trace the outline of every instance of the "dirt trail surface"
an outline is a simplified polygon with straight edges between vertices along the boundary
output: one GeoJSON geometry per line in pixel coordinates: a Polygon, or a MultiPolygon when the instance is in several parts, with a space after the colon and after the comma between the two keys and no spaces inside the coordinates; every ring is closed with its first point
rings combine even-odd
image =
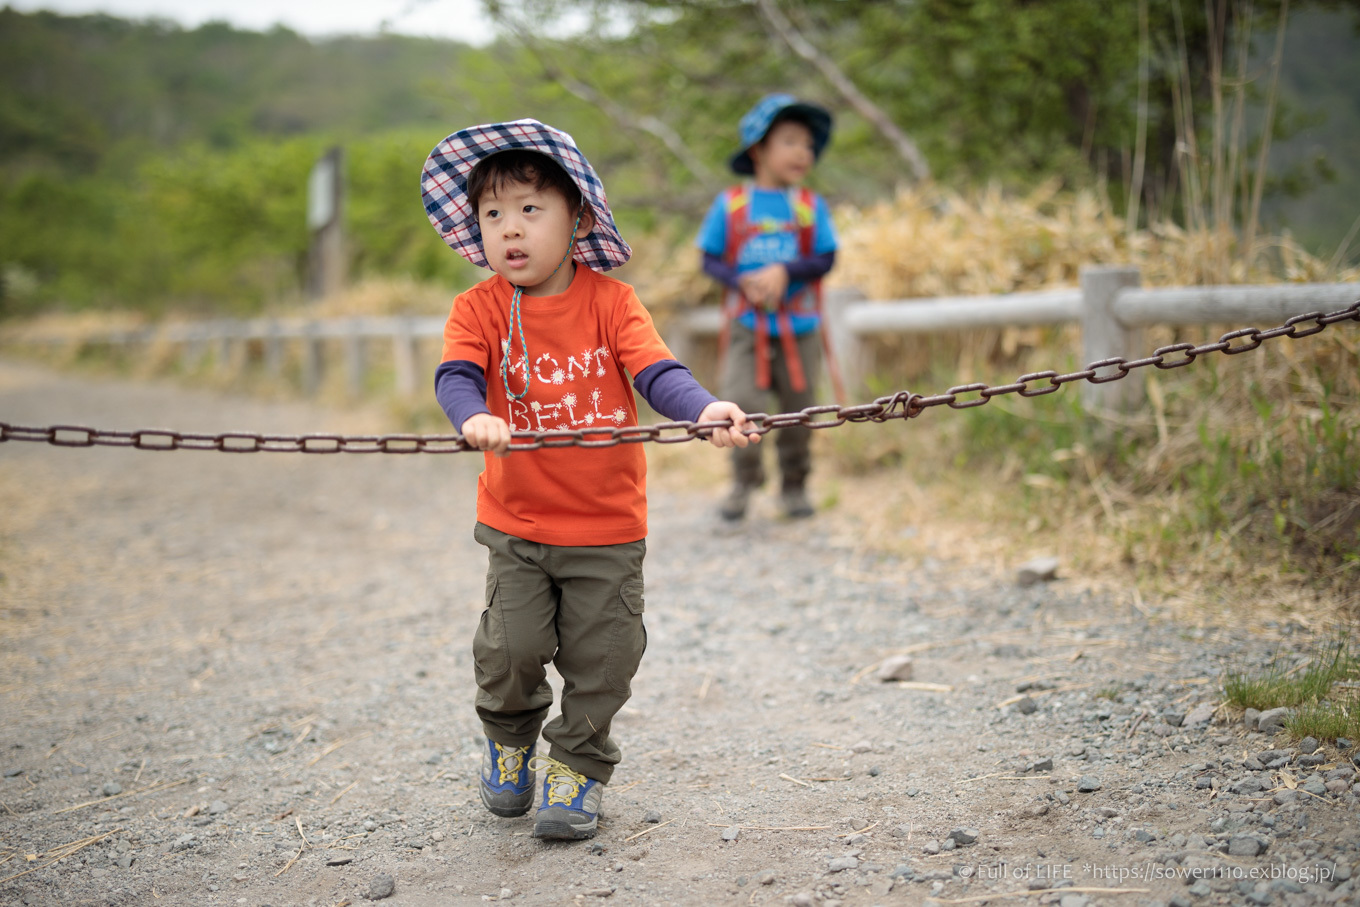
{"type": "MultiPolygon", "coordinates": [[[[1353,754],[1327,742],[1316,751],[1249,728],[1215,703],[1223,668],[1260,663],[1282,643],[1243,633],[1195,632],[1150,620],[1124,596],[1079,590],[1070,579],[1020,588],[1012,575],[961,562],[904,563],[872,552],[851,503],[797,524],[770,519],[768,501],[744,527],[721,528],[712,515],[721,490],[655,476],[647,574],[648,655],[614,731],[626,755],[606,793],[600,834],[591,842],[546,844],[531,838],[532,817],[499,820],[482,809],[475,787],[482,738],[472,708],[471,639],[483,601],[485,554],[471,539],[477,457],[127,451],[0,443],[0,775],[0,905],[471,905],[499,899],[524,904],[899,904],[937,901],[1086,904],[1356,904],[1360,855],[1353,754]],[[913,657],[913,683],[881,682],[873,668],[895,652],[913,657]]],[[[0,421],[280,433],[373,430],[363,415],[107,380],[65,378],[16,363],[0,363],[0,421]]],[[[686,456],[720,456],[695,443],[686,456]]]]}

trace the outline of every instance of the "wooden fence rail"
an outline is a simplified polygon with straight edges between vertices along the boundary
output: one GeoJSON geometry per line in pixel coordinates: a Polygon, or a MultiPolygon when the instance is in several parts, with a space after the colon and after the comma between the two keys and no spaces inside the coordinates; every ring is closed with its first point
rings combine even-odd
{"type": "MultiPolygon", "coordinates": [[[[347,386],[355,396],[365,388],[369,366],[368,346],[371,341],[387,340],[391,345],[395,390],[407,397],[432,381],[433,366],[421,361],[417,347],[420,340],[443,338],[444,316],[394,316],[386,317],[299,318],[234,320],[224,319],[82,334],[79,342],[117,346],[167,343],[181,347],[181,359],[187,367],[194,367],[211,351],[219,368],[225,368],[247,342],[262,343],[265,369],[271,374],[281,373],[287,345],[298,347],[301,385],[308,394],[318,389],[325,365],[324,343],[338,341],[343,351],[347,386]]],[[[53,336],[36,341],[51,344],[70,343],[73,338],[53,336]]]]}
{"type": "MultiPolygon", "coordinates": [[[[888,334],[915,334],[978,328],[1080,323],[1083,337],[1082,364],[1117,357],[1133,359],[1149,354],[1142,337],[1143,326],[1221,324],[1230,327],[1273,327],[1295,315],[1344,309],[1360,298],[1360,283],[1252,285],[1141,289],[1139,270],[1131,267],[1089,267],[1082,269],[1079,288],[995,295],[868,302],[854,289],[838,288],[825,293],[826,325],[852,399],[865,389],[859,368],[866,360],[864,345],[873,337],[888,334]]],[[[1126,380],[1101,384],[1083,383],[1083,402],[1090,408],[1128,409],[1142,404],[1146,378],[1132,376],[1126,380]]],[[[692,349],[696,339],[716,336],[721,328],[721,314],[716,306],[690,311],[668,338],[674,351],[692,349]]]]}
{"type": "MultiPolygon", "coordinates": [[[[1115,357],[1131,359],[1147,355],[1141,329],[1156,324],[1272,327],[1295,315],[1344,309],[1360,298],[1360,283],[1193,287],[1142,289],[1136,267],[1090,267],[1082,269],[1079,288],[995,295],[869,302],[854,289],[839,288],[826,292],[826,323],[852,400],[863,394],[865,344],[876,336],[993,327],[1080,323],[1082,327],[1082,364],[1115,357]]],[[[212,349],[219,365],[226,365],[245,342],[262,343],[265,368],[276,374],[281,370],[286,344],[300,344],[301,382],[308,393],[318,388],[324,363],[323,343],[339,341],[344,353],[348,387],[356,394],[365,387],[369,341],[390,341],[396,392],[410,396],[431,381],[433,366],[418,355],[418,341],[441,339],[445,320],[442,316],[219,320],[86,335],[80,341],[118,345],[160,342],[180,345],[185,362],[193,365],[212,349]]],[[[718,307],[699,307],[674,318],[666,339],[679,359],[689,362],[701,343],[711,345],[721,329],[722,317],[718,307]]],[[[1129,409],[1142,403],[1145,378],[1131,377],[1123,381],[1083,385],[1084,403],[1091,408],[1129,409]]]]}

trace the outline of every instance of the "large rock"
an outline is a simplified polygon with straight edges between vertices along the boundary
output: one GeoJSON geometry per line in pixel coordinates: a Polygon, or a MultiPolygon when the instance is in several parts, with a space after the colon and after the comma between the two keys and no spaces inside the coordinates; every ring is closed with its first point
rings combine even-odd
{"type": "Polygon", "coordinates": [[[1284,723],[1292,713],[1292,710],[1286,707],[1280,707],[1261,712],[1258,721],[1258,728],[1262,733],[1274,734],[1283,730],[1284,723]]]}
{"type": "Polygon", "coordinates": [[[1016,573],[1016,581],[1022,588],[1055,579],[1060,562],[1057,557],[1040,557],[1027,562],[1018,567],[1016,573]]]}
{"type": "Polygon", "coordinates": [[[1248,834],[1239,834],[1231,837],[1229,841],[1228,854],[1232,856],[1254,857],[1262,854],[1268,849],[1268,843],[1257,836],[1248,834]]]}
{"type": "Polygon", "coordinates": [[[973,844],[978,838],[980,833],[976,828],[966,827],[960,827],[952,830],[948,836],[959,845],[966,845],[973,844]]]}
{"type": "Polygon", "coordinates": [[[391,875],[383,873],[378,875],[371,880],[369,887],[364,896],[370,900],[380,900],[392,896],[395,890],[395,880],[391,875]]]}
{"type": "Polygon", "coordinates": [[[1204,703],[1197,706],[1184,718],[1182,726],[1187,727],[1193,727],[1207,724],[1212,720],[1216,710],[1214,705],[1208,703],[1204,703]]]}
{"type": "Polygon", "coordinates": [[[911,657],[907,655],[895,655],[884,659],[876,672],[876,678],[883,682],[912,680],[913,675],[913,662],[911,657]]]}

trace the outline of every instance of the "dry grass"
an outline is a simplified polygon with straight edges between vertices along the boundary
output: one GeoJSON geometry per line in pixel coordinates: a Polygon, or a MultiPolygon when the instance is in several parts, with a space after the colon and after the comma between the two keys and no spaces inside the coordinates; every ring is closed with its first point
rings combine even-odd
{"type": "Polygon", "coordinates": [[[1190,233],[1167,221],[1131,233],[1100,196],[1091,191],[1063,192],[1051,181],[1026,196],[1009,196],[995,187],[971,197],[930,186],[900,192],[895,199],[864,210],[842,209],[837,212],[841,243],[833,282],[858,288],[872,299],[992,294],[1075,285],[1084,265],[1121,264],[1138,266],[1146,286],[1186,286],[1212,282],[1206,263],[1216,260],[1225,247],[1236,259],[1230,270],[1230,283],[1341,281],[1360,279],[1360,269],[1337,270],[1299,247],[1289,236],[1263,237],[1253,243],[1255,254],[1246,256],[1234,234],[1209,230],[1190,233]],[[1254,263],[1250,270],[1242,263],[1249,257],[1254,263]]]}
{"type": "MultiPolygon", "coordinates": [[[[842,451],[841,467],[929,458],[932,473],[949,489],[942,504],[1054,551],[1089,572],[1136,579],[1183,615],[1210,621],[1287,616],[1318,625],[1360,613],[1360,490],[1351,463],[1360,458],[1360,340],[1346,324],[1317,337],[1274,344],[1249,356],[1225,357],[1150,378],[1148,409],[1120,422],[1097,422],[1053,403],[1004,397],[978,412],[932,414],[919,422],[912,440],[842,451]]],[[[845,223],[837,278],[880,298],[1015,291],[1074,284],[1083,263],[1131,263],[1141,268],[1144,285],[1199,285],[1227,273],[1233,281],[1356,281],[1360,268],[1337,271],[1284,237],[1261,237],[1247,255],[1231,232],[1206,230],[1192,234],[1166,223],[1131,234],[1091,195],[1055,196],[1047,188],[1025,199],[990,192],[970,200],[926,190],[908,193],[845,223]],[[902,255],[901,249],[929,249],[925,255],[902,255]]],[[[1003,382],[1028,371],[1077,365],[1078,335],[1071,328],[984,331],[885,341],[876,354],[881,383],[929,392],[967,381],[1003,382]]],[[[1217,329],[1148,331],[1147,350],[1170,342],[1217,337],[1217,329]]]]}
{"type": "MultiPolygon", "coordinates": [[[[1360,488],[1345,465],[1360,458],[1360,340],[1348,323],[1313,338],[1273,343],[1250,356],[1216,357],[1182,370],[1150,375],[1148,408],[1119,421],[1090,419],[1062,398],[1078,396],[1076,387],[1040,401],[1007,396],[968,413],[937,409],[909,424],[854,426],[819,435],[821,496],[849,514],[864,539],[909,559],[951,557],[1000,569],[1040,554],[1059,555],[1069,576],[1125,591],[1131,603],[1199,623],[1292,621],[1321,631],[1360,615],[1360,488]]],[[[1249,252],[1231,231],[1206,229],[1191,233],[1167,222],[1130,233],[1094,192],[1060,193],[1051,183],[1023,198],[992,190],[968,197],[930,187],[907,191],[873,209],[838,211],[841,244],[834,282],[859,288],[876,300],[997,293],[1076,285],[1083,264],[1135,264],[1146,285],[1193,285],[1225,279],[1243,283],[1356,281],[1360,268],[1338,269],[1298,247],[1288,236],[1258,237],[1249,252]]],[[[1004,383],[1025,372],[1079,367],[1080,331],[1069,327],[984,330],[879,340],[871,349],[875,393],[905,387],[928,393],[966,382],[1004,383]]],[[[1173,342],[1210,339],[1238,324],[1210,328],[1150,330],[1144,338],[1148,349],[1173,342]]]]}
{"type": "MultiPolygon", "coordinates": [[[[1076,387],[1044,399],[998,398],[980,409],[961,412],[935,407],[914,422],[852,427],[823,435],[821,475],[835,471],[839,498],[874,537],[914,558],[963,554],[966,560],[999,568],[1042,555],[1060,556],[1065,575],[1122,587],[1131,597],[1184,620],[1203,623],[1293,621],[1321,631],[1360,614],[1360,490],[1352,464],[1360,460],[1360,349],[1353,328],[1343,325],[1315,338],[1274,344],[1247,356],[1211,358],[1184,369],[1150,375],[1148,409],[1118,420],[1087,417],[1075,405],[1076,387]]],[[[969,378],[999,383],[1025,371],[1062,366],[1070,352],[1054,341],[1008,355],[971,355],[965,365],[969,378]]],[[[910,388],[933,393],[956,382],[952,376],[928,369],[910,388]]]]}
{"type": "Polygon", "coordinates": [[[311,304],[289,307],[286,314],[296,315],[305,314],[322,317],[409,315],[447,315],[455,295],[446,288],[409,279],[395,278],[367,278],[336,294],[311,304]]]}
{"type": "Polygon", "coordinates": [[[692,236],[675,237],[656,234],[628,238],[634,253],[630,262],[610,274],[632,285],[655,318],[663,320],[674,313],[704,302],[717,302],[717,294],[714,283],[700,268],[701,254],[694,246],[692,236]]]}
{"type": "Polygon", "coordinates": [[[87,311],[74,313],[54,312],[23,319],[14,319],[4,322],[3,341],[9,347],[33,346],[39,342],[60,341],[67,347],[77,346],[89,336],[119,331],[129,331],[144,328],[151,322],[143,313],[128,310],[111,311],[87,311]]]}

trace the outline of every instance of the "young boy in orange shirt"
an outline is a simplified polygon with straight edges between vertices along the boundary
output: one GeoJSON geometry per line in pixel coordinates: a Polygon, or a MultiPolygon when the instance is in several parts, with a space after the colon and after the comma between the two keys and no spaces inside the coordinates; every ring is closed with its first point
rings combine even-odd
{"type": "Polygon", "coordinates": [[[539,838],[580,839],[595,835],[603,790],[621,756],[610,734],[611,721],[627,699],[646,644],[642,567],[646,537],[645,453],[635,442],[602,449],[562,448],[510,453],[511,432],[637,425],[634,387],[656,411],[673,420],[733,422],[710,435],[717,447],[743,447],[756,441],[739,406],[713,398],[670,353],[631,287],[601,273],[625,263],[632,252],[617,232],[602,184],[569,135],[532,119],[470,127],[449,136],[430,153],[421,176],[426,214],[445,241],[468,260],[496,274],[456,298],[445,328],[442,361],[436,372],[436,395],[453,424],[470,444],[487,452],[479,482],[475,539],[489,549],[486,607],[473,640],[477,708],[486,736],[479,789],[485,806],[500,817],[524,816],[533,804],[536,769],[545,773],[533,834],[539,838]],[[542,727],[553,698],[544,667],[551,660],[564,680],[560,715],[542,727]],[[548,756],[534,756],[540,729],[551,746],[548,756]]]}

